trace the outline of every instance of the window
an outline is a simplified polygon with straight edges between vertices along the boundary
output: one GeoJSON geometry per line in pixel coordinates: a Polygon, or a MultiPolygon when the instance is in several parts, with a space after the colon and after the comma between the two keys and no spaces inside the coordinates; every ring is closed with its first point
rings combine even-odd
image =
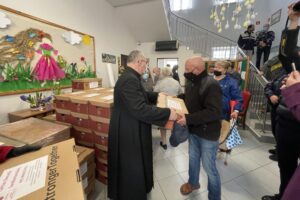
{"type": "Polygon", "coordinates": [[[191,9],[192,7],[192,1],[194,0],[170,0],[170,4],[172,12],[173,11],[177,11],[191,9]]]}
{"type": "Polygon", "coordinates": [[[178,58],[157,58],[157,66],[160,68],[167,67],[165,66],[170,66],[171,69],[173,69],[174,65],[178,65],[178,58]]]}
{"type": "Polygon", "coordinates": [[[214,0],[214,5],[220,5],[234,3],[241,3],[245,1],[243,0],[214,0]]]}
{"type": "Polygon", "coordinates": [[[212,58],[215,59],[236,59],[237,51],[237,47],[235,46],[225,46],[221,47],[212,47],[212,58]]]}

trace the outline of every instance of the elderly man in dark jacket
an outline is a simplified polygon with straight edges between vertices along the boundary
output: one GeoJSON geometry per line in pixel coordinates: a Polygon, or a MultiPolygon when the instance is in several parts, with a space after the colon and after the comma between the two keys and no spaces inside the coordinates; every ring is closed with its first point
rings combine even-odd
{"type": "Polygon", "coordinates": [[[108,150],[108,197],[114,200],[146,200],[148,191],[149,193],[153,186],[153,167],[152,146],[151,123],[160,126],[164,126],[168,120],[176,120],[176,112],[167,108],[157,108],[155,105],[158,97],[158,93],[150,92],[146,92],[141,84],[141,76],[144,72],[146,68],[146,58],[138,51],[132,51],[128,57],[127,63],[127,67],[124,72],[117,81],[114,91],[114,108],[110,122],[108,150]]]}
{"type": "Polygon", "coordinates": [[[220,177],[216,165],[216,156],[219,144],[218,140],[220,135],[222,110],[222,92],[219,83],[206,73],[204,61],[201,57],[192,57],[186,61],[184,75],[187,80],[185,91],[185,96],[184,98],[189,114],[182,115],[178,122],[180,125],[188,127],[190,133],[189,142],[189,178],[188,182],[182,185],[180,189],[182,194],[186,195],[192,192],[192,191],[200,188],[199,180],[200,166],[200,161],[202,161],[202,165],[208,177],[208,196],[210,200],[221,200],[221,192],[220,177]]]}

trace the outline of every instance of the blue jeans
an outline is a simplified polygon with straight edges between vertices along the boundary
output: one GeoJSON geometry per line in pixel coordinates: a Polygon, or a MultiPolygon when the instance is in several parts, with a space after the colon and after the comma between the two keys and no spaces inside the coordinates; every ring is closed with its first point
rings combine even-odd
{"type": "Polygon", "coordinates": [[[194,134],[190,134],[189,139],[189,178],[188,182],[193,186],[199,186],[200,163],[200,159],[204,169],[208,177],[208,200],[221,200],[221,184],[220,177],[218,171],[216,167],[216,156],[219,144],[219,141],[212,141],[201,138],[194,134]]]}

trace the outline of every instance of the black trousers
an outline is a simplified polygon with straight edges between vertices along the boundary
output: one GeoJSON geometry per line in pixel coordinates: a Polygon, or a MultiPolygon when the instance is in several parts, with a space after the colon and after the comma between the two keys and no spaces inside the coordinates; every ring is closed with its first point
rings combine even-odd
{"type": "Polygon", "coordinates": [[[271,105],[269,105],[270,109],[271,119],[271,125],[272,133],[276,141],[276,126],[277,118],[276,120],[277,116],[276,111],[277,106],[271,105]]]}
{"type": "Polygon", "coordinates": [[[283,195],[284,191],[288,184],[296,169],[298,165],[298,159],[300,155],[300,123],[296,121],[287,120],[279,117],[277,123],[276,128],[277,150],[278,160],[278,164],[280,172],[280,184],[279,193],[280,197],[283,195]]]}
{"type": "Polygon", "coordinates": [[[256,66],[259,70],[260,68],[260,66],[262,54],[264,54],[263,59],[263,63],[265,63],[269,58],[270,53],[271,49],[271,46],[267,46],[262,48],[258,47],[257,46],[256,61],[256,66]]]}

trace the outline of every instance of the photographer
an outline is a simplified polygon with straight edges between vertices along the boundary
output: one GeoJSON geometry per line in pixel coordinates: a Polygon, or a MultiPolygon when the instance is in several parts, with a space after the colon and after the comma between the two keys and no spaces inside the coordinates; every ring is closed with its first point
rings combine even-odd
{"type": "MultiPolygon", "coordinates": [[[[298,163],[298,158],[300,155],[300,123],[294,116],[290,109],[286,106],[284,98],[280,95],[276,112],[277,116],[276,133],[277,150],[278,158],[278,164],[280,171],[280,183],[279,194],[272,196],[267,195],[262,197],[262,200],[280,200],[287,186],[297,167],[298,163]]],[[[299,64],[300,59],[298,55],[298,48],[296,47],[299,29],[298,24],[300,13],[295,10],[294,5],[300,5],[300,1],[297,4],[293,4],[288,7],[289,9],[288,14],[290,22],[289,26],[284,30],[282,34],[280,48],[280,52],[279,57],[284,67],[289,74],[292,70],[291,63],[294,62],[298,62],[299,64]]],[[[300,65],[296,64],[299,70],[300,65]]]]}

